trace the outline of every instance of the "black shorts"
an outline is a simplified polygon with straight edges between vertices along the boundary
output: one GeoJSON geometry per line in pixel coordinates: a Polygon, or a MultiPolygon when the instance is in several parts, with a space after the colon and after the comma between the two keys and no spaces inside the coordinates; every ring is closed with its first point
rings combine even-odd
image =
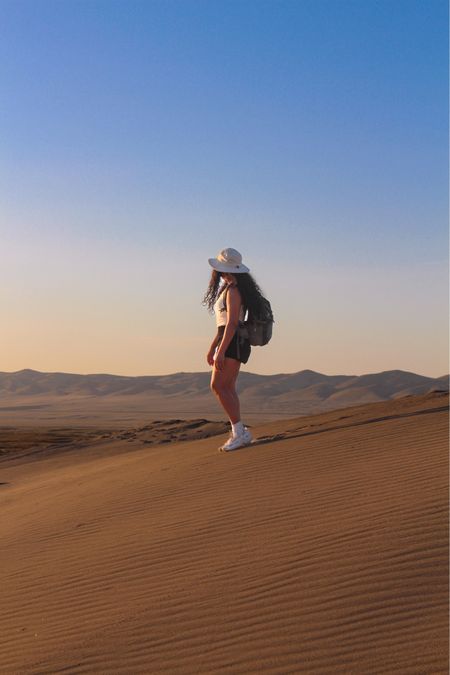
{"type": "MultiPolygon", "coordinates": [[[[248,360],[251,352],[251,346],[248,339],[238,336],[238,332],[236,331],[225,353],[225,357],[235,359],[245,364],[248,360]]],[[[217,347],[219,347],[222,338],[225,330],[225,326],[219,326],[218,329],[219,339],[217,347]]]]}

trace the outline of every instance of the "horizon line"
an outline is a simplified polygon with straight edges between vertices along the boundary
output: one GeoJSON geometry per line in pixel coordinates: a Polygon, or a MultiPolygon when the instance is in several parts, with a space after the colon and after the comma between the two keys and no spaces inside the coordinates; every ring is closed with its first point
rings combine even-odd
{"type": "MultiPolygon", "coordinates": [[[[0,371],[0,375],[14,375],[19,373],[28,372],[43,374],[48,375],[54,374],[87,376],[105,376],[121,378],[148,378],[169,377],[175,375],[204,374],[208,374],[212,371],[205,370],[199,371],[178,371],[170,373],[155,375],[121,375],[105,372],[98,372],[80,373],[64,371],[42,371],[30,368],[25,368],[15,371],[0,371]]],[[[364,373],[360,375],[352,374],[341,374],[331,375],[310,369],[303,369],[298,371],[286,372],[278,372],[270,374],[262,374],[244,370],[240,373],[246,373],[250,375],[255,375],[259,377],[270,377],[286,375],[295,375],[308,372],[327,377],[363,377],[369,375],[379,375],[385,373],[407,373],[433,380],[446,378],[450,378],[450,373],[445,373],[439,376],[435,376],[425,375],[411,371],[399,369],[391,369],[374,372],[364,373]]]]}

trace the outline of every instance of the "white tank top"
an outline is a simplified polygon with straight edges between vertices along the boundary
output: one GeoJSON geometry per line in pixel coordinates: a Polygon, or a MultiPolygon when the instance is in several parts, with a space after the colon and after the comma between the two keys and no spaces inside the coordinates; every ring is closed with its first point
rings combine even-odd
{"type": "MultiPolygon", "coordinates": [[[[226,299],[224,297],[224,292],[228,285],[227,283],[223,288],[216,301],[214,305],[214,309],[216,320],[216,326],[226,326],[227,320],[226,299]]],[[[241,302],[240,314],[239,315],[239,320],[243,322],[245,317],[244,307],[241,302]]]]}

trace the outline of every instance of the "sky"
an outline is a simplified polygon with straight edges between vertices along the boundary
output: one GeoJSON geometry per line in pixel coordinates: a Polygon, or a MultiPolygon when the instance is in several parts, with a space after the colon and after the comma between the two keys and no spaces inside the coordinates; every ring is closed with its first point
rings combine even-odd
{"type": "Polygon", "coordinates": [[[215,333],[215,321],[201,303],[211,274],[207,259],[226,247],[237,248],[272,305],[275,321],[271,343],[254,349],[244,370],[265,374],[313,370],[330,375],[358,375],[399,368],[435,378],[448,373],[448,5],[439,0],[0,0],[0,296],[2,316],[1,372],[29,368],[50,372],[146,375],[210,370],[205,357],[215,333]]]}

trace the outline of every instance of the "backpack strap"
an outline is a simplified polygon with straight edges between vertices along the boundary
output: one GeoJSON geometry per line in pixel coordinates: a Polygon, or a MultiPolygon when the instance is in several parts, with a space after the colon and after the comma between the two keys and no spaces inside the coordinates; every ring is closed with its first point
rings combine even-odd
{"type": "Polygon", "coordinates": [[[226,311],[226,295],[228,291],[228,285],[226,285],[226,286],[221,293],[223,296],[222,301],[223,299],[223,307],[221,308],[220,309],[221,312],[226,311]]]}
{"type": "MultiPolygon", "coordinates": [[[[231,285],[227,284],[223,292],[224,307],[219,311],[225,311],[226,309],[226,294],[227,294],[230,287],[239,287],[235,284],[231,285]]],[[[250,314],[248,307],[243,303],[242,298],[242,294],[240,294],[241,296],[241,310],[243,310],[244,315],[244,319],[247,312],[250,314]]],[[[242,323],[244,322],[239,322],[242,323]]]]}
{"type": "MultiPolygon", "coordinates": [[[[224,311],[226,310],[226,296],[230,287],[231,287],[230,284],[226,284],[223,294],[224,308],[221,310],[224,311]]],[[[232,286],[237,288],[237,284],[233,284],[232,286]]]]}

